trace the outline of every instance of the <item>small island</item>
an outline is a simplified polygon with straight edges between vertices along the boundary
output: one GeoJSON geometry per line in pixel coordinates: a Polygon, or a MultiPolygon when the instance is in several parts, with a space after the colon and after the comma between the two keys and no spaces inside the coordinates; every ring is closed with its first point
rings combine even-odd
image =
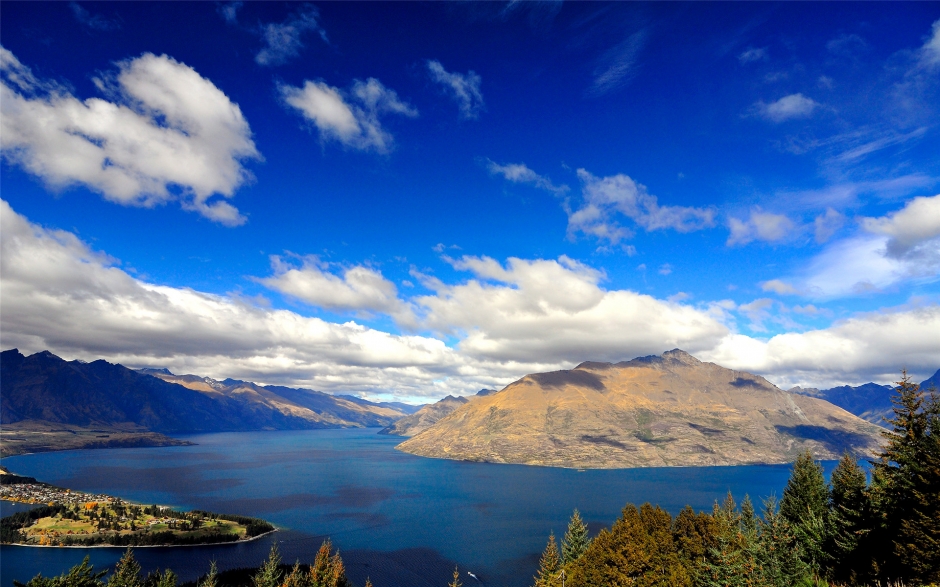
{"type": "Polygon", "coordinates": [[[0,498],[18,503],[39,504],[36,508],[0,519],[0,543],[30,546],[175,546],[232,543],[254,539],[275,530],[274,526],[264,520],[244,516],[214,513],[198,510],[183,512],[165,506],[136,504],[113,496],[74,491],[42,483],[33,478],[15,475],[3,470],[0,482],[0,498]]]}

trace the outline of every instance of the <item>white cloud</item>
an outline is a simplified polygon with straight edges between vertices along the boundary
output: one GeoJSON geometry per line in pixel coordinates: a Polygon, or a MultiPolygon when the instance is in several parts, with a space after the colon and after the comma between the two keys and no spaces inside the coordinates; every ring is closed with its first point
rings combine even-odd
{"type": "Polygon", "coordinates": [[[750,47],[737,56],[741,64],[745,64],[767,60],[769,56],[767,48],[758,48],[750,47]]]}
{"type": "Polygon", "coordinates": [[[727,221],[730,233],[726,246],[742,245],[757,240],[769,242],[779,242],[791,236],[796,227],[795,223],[785,216],[761,211],[759,207],[751,210],[749,218],[745,220],[732,217],[727,221]]]}
{"type": "Polygon", "coordinates": [[[96,98],[81,101],[62,89],[39,80],[8,51],[0,47],[3,80],[0,90],[0,131],[3,157],[39,177],[54,190],[78,183],[101,193],[106,199],[125,205],[151,206],[178,199],[185,208],[195,210],[207,218],[228,225],[241,225],[246,219],[231,205],[212,196],[230,197],[251,176],[242,165],[242,160],[260,158],[241,110],[223,92],[191,68],[167,56],[149,54],[118,64],[119,72],[112,78],[95,80],[101,90],[116,97],[115,103],[96,98]]]}
{"type": "Polygon", "coordinates": [[[768,298],[760,298],[746,304],[742,304],[737,307],[737,311],[746,316],[750,320],[749,328],[754,331],[762,332],[766,331],[765,322],[771,319],[770,311],[775,301],[768,298]]]}
{"type": "Polygon", "coordinates": [[[812,99],[805,96],[800,93],[785,96],[774,102],[770,103],[759,101],[752,106],[752,112],[774,123],[780,123],[789,120],[803,118],[809,118],[820,105],[812,99]]]}
{"type": "Polygon", "coordinates": [[[609,291],[598,286],[604,276],[601,272],[566,257],[555,260],[528,260],[510,258],[505,266],[489,257],[464,257],[454,262],[455,268],[472,273],[474,277],[461,284],[432,283],[435,294],[415,297],[412,302],[423,311],[422,324],[439,332],[460,336],[457,349],[471,357],[498,360],[568,362],[576,363],[589,358],[596,360],[619,360],[675,347],[697,350],[713,346],[728,331],[722,324],[700,310],[624,290],[609,291]]]}
{"type": "MultiPolygon", "coordinates": [[[[298,56],[301,48],[303,48],[302,37],[307,32],[318,31],[323,41],[327,40],[325,32],[318,23],[319,13],[313,5],[304,5],[300,10],[289,16],[284,23],[269,23],[261,26],[261,33],[265,46],[255,55],[255,60],[259,65],[272,66],[281,65],[291,58],[298,56]]],[[[228,21],[234,21],[237,9],[241,6],[230,6],[223,8],[223,17],[228,21]],[[231,8],[227,13],[226,8],[231,8]]]]}
{"type": "Polygon", "coordinates": [[[805,332],[779,334],[765,341],[738,334],[726,337],[714,349],[701,353],[698,357],[728,367],[762,374],[785,389],[795,385],[825,388],[848,383],[855,385],[869,381],[885,383],[898,380],[901,368],[906,368],[918,377],[932,374],[940,364],[940,306],[932,305],[918,308],[888,309],[847,319],[824,329],[805,332]]]}
{"type": "Polygon", "coordinates": [[[877,218],[862,218],[862,226],[871,233],[885,235],[891,237],[887,245],[887,252],[891,257],[901,258],[928,242],[940,237],[940,194],[932,197],[917,197],[907,203],[904,208],[885,217],[877,218]]]}
{"type": "Polygon", "coordinates": [[[630,230],[619,225],[616,218],[618,213],[648,231],[671,229],[681,232],[690,232],[714,226],[714,209],[674,206],[660,206],[656,197],[648,193],[646,187],[624,174],[600,178],[583,169],[578,169],[577,173],[583,184],[581,207],[575,210],[568,209],[570,235],[579,232],[614,243],[633,235],[630,230]]]}
{"type": "Polygon", "coordinates": [[[400,316],[408,313],[406,306],[399,298],[396,286],[378,271],[361,265],[344,268],[341,276],[330,273],[327,265],[315,257],[305,257],[300,267],[290,265],[277,255],[270,257],[274,276],[256,280],[267,287],[315,306],[329,310],[378,312],[400,316]]]}
{"type": "Polygon", "coordinates": [[[71,233],[39,227],[13,211],[5,201],[0,201],[0,299],[3,309],[0,325],[3,348],[17,347],[26,353],[47,349],[66,357],[88,359],[104,358],[127,365],[165,366],[178,373],[194,373],[220,378],[229,377],[337,391],[367,391],[404,397],[436,397],[507,383],[528,371],[552,366],[544,363],[519,364],[495,362],[483,363],[469,359],[432,337],[392,335],[351,322],[338,324],[284,310],[272,310],[232,296],[213,295],[189,289],[157,285],[131,277],[104,254],[93,251],[71,233]]]}
{"type": "Polygon", "coordinates": [[[932,68],[940,66],[940,20],[936,20],[932,25],[931,33],[929,38],[919,50],[919,57],[921,65],[928,68],[932,68]]]}
{"type": "Polygon", "coordinates": [[[477,119],[481,112],[485,110],[485,106],[481,89],[481,77],[472,70],[465,74],[446,71],[441,63],[435,60],[428,60],[427,65],[432,80],[444,87],[457,103],[462,119],[477,119]]]}
{"type": "MultiPolygon", "coordinates": [[[[940,306],[894,309],[854,317],[822,330],[778,335],[764,341],[734,333],[733,311],[775,321],[765,300],[738,307],[729,300],[707,303],[698,308],[629,291],[602,289],[603,273],[564,256],[555,260],[510,259],[504,264],[485,257],[464,257],[451,263],[473,277],[453,285],[414,272],[435,293],[406,300],[418,311],[419,325],[457,338],[454,347],[432,336],[404,336],[373,329],[351,321],[341,324],[257,304],[247,299],[149,283],[133,277],[116,266],[117,261],[91,249],[71,233],[35,226],[0,200],[0,335],[2,348],[17,347],[27,353],[47,349],[66,358],[105,359],[131,366],[166,366],[173,371],[313,388],[403,399],[434,398],[505,385],[527,373],[569,368],[584,360],[622,360],[679,347],[722,365],[766,375],[780,385],[807,384],[811,386],[893,380],[904,365],[915,374],[930,375],[940,363],[940,306]]],[[[321,275],[297,275],[300,294],[309,283],[320,283],[330,292],[313,294],[318,302],[348,307],[395,307],[392,291],[380,273],[357,267],[336,276],[320,270],[321,275]]]]}
{"type": "Polygon", "coordinates": [[[501,165],[487,159],[487,168],[490,173],[494,175],[499,175],[510,182],[530,184],[536,187],[553,193],[557,195],[562,195],[570,189],[567,185],[560,185],[556,186],[549,178],[538,174],[523,163],[501,165]]]}
{"type": "Polygon", "coordinates": [[[419,116],[416,109],[399,99],[397,94],[373,77],[366,81],[355,80],[349,92],[344,92],[321,81],[305,81],[303,88],[298,88],[288,85],[279,86],[280,93],[287,104],[300,112],[304,118],[316,126],[323,140],[333,139],[348,147],[361,150],[374,150],[380,153],[386,153],[393,147],[394,137],[381,126],[380,115],[395,114],[413,118],[419,116]]]}
{"type": "Polygon", "coordinates": [[[667,263],[668,264],[664,264],[659,268],[658,273],[665,276],[670,275],[673,271],[673,269],[671,265],[667,263]]]}

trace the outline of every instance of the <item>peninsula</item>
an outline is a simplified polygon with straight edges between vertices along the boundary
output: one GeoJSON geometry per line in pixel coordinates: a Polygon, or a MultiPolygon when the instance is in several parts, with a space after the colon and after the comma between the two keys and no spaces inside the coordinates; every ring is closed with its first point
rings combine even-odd
{"type": "Polygon", "coordinates": [[[33,546],[159,546],[233,543],[252,539],[276,530],[270,523],[256,518],[199,511],[181,512],[165,506],[136,504],[110,495],[89,493],[60,488],[0,469],[0,499],[22,503],[35,504],[39,507],[3,518],[0,522],[0,543],[33,546]]]}

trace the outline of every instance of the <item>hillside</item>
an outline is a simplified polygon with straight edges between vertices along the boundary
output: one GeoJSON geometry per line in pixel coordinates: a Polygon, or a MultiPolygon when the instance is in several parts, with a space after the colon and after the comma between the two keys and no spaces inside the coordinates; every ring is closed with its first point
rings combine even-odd
{"type": "Polygon", "coordinates": [[[428,404],[413,414],[402,418],[379,432],[381,434],[395,435],[409,437],[419,434],[472,399],[491,395],[497,391],[489,389],[483,389],[473,396],[467,397],[457,397],[450,395],[433,404],[428,404]]]}
{"type": "Polygon", "coordinates": [[[571,370],[528,375],[492,395],[465,404],[423,432],[399,444],[400,450],[421,456],[479,461],[586,468],[712,465],[791,462],[804,448],[812,449],[817,458],[834,459],[847,449],[857,453],[869,453],[880,445],[879,428],[823,400],[784,392],[759,376],[702,362],[679,349],[618,364],[586,362],[571,370]]]}
{"type": "Polygon", "coordinates": [[[7,424],[28,421],[87,427],[119,426],[127,429],[168,433],[277,429],[302,429],[373,426],[386,426],[404,415],[402,411],[364,401],[355,402],[314,391],[286,388],[268,388],[236,380],[217,381],[191,375],[177,376],[165,370],[136,371],[100,360],[89,363],[64,360],[46,351],[26,357],[13,348],[0,354],[0,422],[7,424]]]}

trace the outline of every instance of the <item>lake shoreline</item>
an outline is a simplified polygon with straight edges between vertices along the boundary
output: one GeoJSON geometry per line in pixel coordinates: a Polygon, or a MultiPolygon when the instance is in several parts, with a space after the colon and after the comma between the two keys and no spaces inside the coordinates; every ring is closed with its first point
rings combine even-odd
{"type": "Polygon", "coordinates": [[[88,545],[46,545],[11,543],[2,543],[0,546],[6,547],[11,546],[15,547],[36,548],[63,549],[81,549],[104,548],[130,549],[149,548],[180,548],[203,547],[213,547],[242,544],[251,542],[279,531],[276,527],[275,529],[253,537],[246,539],[227,542],[223,542],[196,544],[156,545],[112,545],[108,544],[88,545]]]}

